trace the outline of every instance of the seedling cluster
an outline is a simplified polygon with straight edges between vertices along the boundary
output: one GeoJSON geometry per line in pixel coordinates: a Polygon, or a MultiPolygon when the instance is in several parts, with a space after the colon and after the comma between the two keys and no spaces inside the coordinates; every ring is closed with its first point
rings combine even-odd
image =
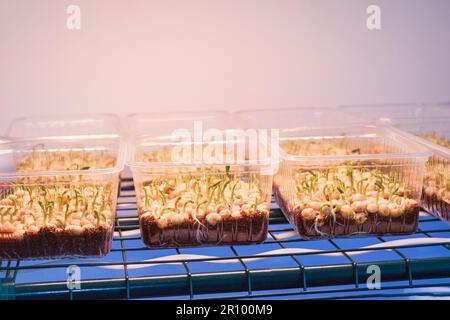
{"type": "MultiPolygon", "coordinates": [[[[434,155],[427,160],[423,188],[423,203],[425,208],[429,211],[437,214],[445,220],[450,221],[450,161],[445,157],[438,155],[434,155]]],[[[450,149],[450,141],[449,139],[434,132],[421,132],[416,134],[417,136],[444,147],[450,149]]]]}
{"type": "Polygon", "coordinates": [[[94,184],[49,186],[39,185],[26,186],[22,185],[10,187],[7,195],[0,200],[0,234],[8,233],[15,237],[20,238],[25,232],[36,233],[42,228],[50,228],[75,234],[82,234],[84,230],[99,227],[110,228],[114,217],[111,193],[112,185],[108,184],[94,184]]]}
{"type": "Polygon", "coordinates": [[[312,155],[329,155],[327,156],[336,155],[346,155],[359,154],[361,153],[361,149],[357,147],[352,148],[350,144],[348,139],[344,137],[345,138],[333,139],[301,140],[297,139],[293,140],[288,140],[281,143],[281,148],[287,153],[291,155],[311,156],[312,155]]]}
{"type": "MultiPolygon", "coordinates": [[[[23,248],[25,242],[33,241],[37,243],[46,237],[56,237],[67,242],[67,237],[75,236],[82,237],[95,235],[105,241],[112,233],[115,214],[114,191],[118,182],[111,179],[100,180],[88,174],[41,176],[26,176],[27,172],[36,171],[85,170],[109,167],[115,160],[113,156],[104,154],[95,154],[83,152],[56,152],[52,153],[38,152],[33,153],[17,162],[17,170],[24,173],[24,176],[13,182],[3,184],[0,196],[0,256],[25,258],[20,252],[23,248]]],[[[58,243],[47,240],[46,244],[49,248],[43,248],[43,252],[59,252],[58,243]]],[[[104,246],[104,243],[97,243],[93,240],[89,245],[92,249],[95,245],[104,246]]],[[[70,251],[70,246],[75,247],[73,242],[69,247],[66,243],[65,248],[70,251]]],[[[82,254],[82,249],[78,249],[77,253],[82,254]]]]}
{"type": "MultiPolygon", "coordinates": [[[[407,215],[413,214],[417,217],[419,210],[419,203],[412,198],[411,192],[399,179],[398,175],[394,172],[384,173],[377,169],[373,169],[357,166],[348,165],[324,169],[298,170],[294,173],[293,182],[291,186],[295,188],[295,195],[292,197],[283,192],[283,188],[278,188],[278,197],[296,225],[300,224],[299,232],[303,232],[305,237],[324,237],[345,235],[361,233],[376,233],[377,225],[392,222],[392,219],[401,220],[407,215]]],[[[399,233],[403,229],[400,225],[399,233]]]]}
{"type": "Polygon", "coordinates": [[[75,150],[71,150],[60,152],[56,151],[52,152],[47,151],[43,145],[40,145],[35,147],[29,155],[18,161],[16,166],[17,170],[23,172],[48,170],[57,171],[80,170],[98,169],[115,167],[116,159],[114,155],[104,152],[92,152],[75,150]]]}
{"type": "Polygon", "coordinates": [[[251,174],[244,176],[230,173],[229,167],[226,167],[226,174],[221,174],[216,171],[203,169],[194,175],[190,174],[181,175],[176,177],[160,177],[144,183],[139,187],[138,202],[140,218],[143,233],[154,233],[149,235],[143,235],[144,239],[155,236],[153,234],[175,229],[179,232],[183,229],[193,231],[195,239],[191,239],[193,245],[221,241],[220,237],[232,239],[232,235],[226,235],[225,223],[245,224],[240,232],[248,232],[250,240],[253,232],[262,233],[256,227],[252,231],[252,220],[264,220],[263,227],[267,228],[269,209],[270,194],[263,191],[261,184],[256,174],[251,174]],[[212,239],[208,235],[211,230],[217,231],[212,239]],[[145,225],[153,226],[146,229],[145,225]]]}
{"type": "Polygon", "coordinates": [[[423,201],[428,210],[435,212],[448,221],[450,221],[450,176],[449,172],[450,161],[437,157],[431,157],[427,163],[425,176],[424,178],[423,201]]]}

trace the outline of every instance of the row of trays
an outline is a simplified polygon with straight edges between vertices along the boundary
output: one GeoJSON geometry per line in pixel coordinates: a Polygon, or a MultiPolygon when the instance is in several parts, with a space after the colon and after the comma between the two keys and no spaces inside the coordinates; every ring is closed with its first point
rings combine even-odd
{"type": "Polygon", "coordinates": [[[111,248],[120,178],[125,165],[132,169],[142,240],[148,247],[172,247],[214,245],[257,244],[266,240],[272,192],[287,219],[303,239],[377,235],[404,235],[414,233],[417,229],[420,206],[446,220],[450,220],[450,160],[447,107],[428,107],[425,117],[414,116],[403,120],[398,117],[389,117],[389,112],[398,108],[420,108],[416,106],[379,107],[375,110],[385,110],[382,117],[364,118],[368,107],[348,108],[292,109],[271,111],[263,110],[233,114],[222,112],[162,114],[138,114],[122,119],[113,115],[83,115],[68,117],[39,117],[16,119],[10,126],[4,141],[0,143],[0,259],[27,259],[96,256],[106,255],[111,248]],[[440,118],[429,115],[433,108],[439,109],[440,118]]]}

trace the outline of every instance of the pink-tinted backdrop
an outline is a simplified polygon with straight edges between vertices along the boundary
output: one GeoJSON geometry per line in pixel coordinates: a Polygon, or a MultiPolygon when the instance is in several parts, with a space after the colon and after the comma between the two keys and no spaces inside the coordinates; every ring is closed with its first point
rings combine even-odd
{"type": "Polygon", "coordinates": [[[340,0],[112,0],[0,0],[0,130],[14,117],[39,113],[74,112],[114,112],[124,114],[133,112],[165,110],[269,108],[336,104],[450,100],[450,0],[340,0]],[[366,27],[366,7],[371,4],[380,5],[382,12],[382,31],[369,31],[366,27]],[[69,31],[66,26],[66,9],[71,3],[81,7],[81,31],[69,31]]]}

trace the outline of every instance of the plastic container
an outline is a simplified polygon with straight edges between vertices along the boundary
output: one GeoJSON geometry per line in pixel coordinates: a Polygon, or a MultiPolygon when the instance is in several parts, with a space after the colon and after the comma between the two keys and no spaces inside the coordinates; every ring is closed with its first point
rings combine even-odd
{"type": "Polygon", "coordinates": [[[238,145],[247,148],[245,142],[195,142],[191,141],[171,142],[163,139],[141,138],[130,148],[129,166],[132,170],[137,199],[141,235],[144,243],[151,247],[172,247],[214,245],[253,244],[260,243],[266,239],[269,219],[269,212],[273,175],[270,161],[247,159],[247,151],[237,152],[238,145]]]}
{"type": "Polygon", "coordinates": [[[414,122],[410,119],[406,121],[397,120],[396,129],[402,130],[401,134],[407,135],[410,139],[426,147],[432,153],[426,164],[424,181],[422,205],[424,209],[450,223],[450,117],[442,117],[439,119],[430,119],[423,121],[418,120],[414,122]]]}
{"type": "Polygon", "coordinates": [[[426,164],[422,205],[424,209],[447,221],[450,221],[450,187],[449,183],[450,175],[449,161],[450,117],[450,103],[442,103],[440,104],[408,104],[384,105],[342,106],[342,109],[356,115],[365,115],[374,123],[390,126],[402,130],[412,141],[417,142],[426,147],[432,154],[426,164]]]}
{"type": "Polygon", "coordinates": [[[46,138],[23,139],[0,144],[0,259],[26,259],[95,256],[103,256],[110,251],[113,232],[119,181],[119,174],[123,167],[124,159],[123,145],[118,138],[107,138],[99,139],[95,136],[82,138],[78,137],[63,138],[59,137],[46,138]]]}
{"type": "Polygon", "coordinates": [[[387,128],[371,126],[355,126],[317,129],[288,130],[281,133],[280,143],[282,159],[279,172],[274,179],[274,191],[276,199],[286,217],[303,239],[309,239],[370,235],[398,235],[411,234],[417,230],[424,165],[428,155],[425,149],[387,128]]]}
{"type": "Polygon", "coordinates": [[[6,135],[11,138],[36,138],[49,137],[80,136],[91,136],[96,135],[100,137],[118,137],[121,132],[121,124],[120,119],[117,115],[111,114],[74,114],[70,115],[49,115],[28,117],[18,118],[12,121],[8,128],[6,135]]]}

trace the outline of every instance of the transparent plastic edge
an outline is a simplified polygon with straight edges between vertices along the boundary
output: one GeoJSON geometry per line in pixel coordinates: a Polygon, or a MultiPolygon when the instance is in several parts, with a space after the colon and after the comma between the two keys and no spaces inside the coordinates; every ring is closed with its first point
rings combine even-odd
{"type": "MultiPolygon", "coordinates": [[[[10,122],[8,126],[5,134],[7,138],[15,138],[15,136],[11,136],[11,133],[16,125],[21,122],[30,121],[41,121],[54,122],[58,121],[58,117],[63,118],[59,121],[66,122],[70,122],[69,118],[73,116],[72,122],[75,119],[81,120],[91,117],[103,118],[107,121],[108,120],[114,120],[117,124],[117,131],[116,135],[120,136],[122,132],[122,120],[120,116],[116,114],[112,113],[73,113],[75,114],[61,115],[53,115],[31,116],[19,117],[14,119],[10,122]],[[65,116],[68,119],[64,119],[65,116]]],[[[54,137],[52,136],[47,137],[43,136],[39,136],[42,138],[54,137]]],[[[87,136],[88,134],[84,135],[79,136],[87,136]]],[[[112,133],[107,135],[113,135],[112,133]]],[[[20,136],[16,138],[21,138],[20,136]]]]}
{"type": "MultiPolygon", "coordinates": [[[[122,132],[127,138],[129,142],[134,139],[138,139],[143,137],[164,138],[170,138],[170,136],[159,133],[152,133],[151,131],[145,132],[136,132],[133,130],[133,126],[138,124],[141,121],[152,120],[156,119],[161,118],[169,123],[188,119],[177,119],[176,117],[181,115],[183,117],[197,117],[201,120],[202,117],[230,117],[234,115],[229,112],[221,110],[201,111],[203,110],[181,111],[162,112],[150,113],[133,113],[125,115],[122,122],[122,132]]],[[[223,132],[226,129],[222,129],[223,132]]]]}
{"type": "MultiPolygon", "coordinates": [[[[100,175],[116,173],[122,172],[124,170],[126,162],[125,159],[126,155],[127,145],[124,141],[123,137],[117,137],[119,145],[118,150],[116,154],[116,164],[114,167],[97,169],[79,170],[66,170],[44,171],[15,172],[10,173],[6,173],[0,172],[0,178],[32,177],[41,176],[60,176],[93,175],[100,175]]],[[[24,139],[2,142],[0,144],[8,144],[32,140],[49,140],[46,138],[41,138],[37,139],[24,139]]],[[[53,137],[56,139],[59,137],[53,137]]]]}
{"type": "MultiPolygon", "coordinates": [[[[307,106],[305,107],[279,108],[275,109],[267,108],[262,108],[245,110],[241,110],[233,111],[232,114],[238,116],[243,117],[243,119],[249,121],[247,118],[249,114],[261,112],[284,112],[307,111],[315,112],[324,111],[341,112],[342,110],[337,106],[307,106]]],[[[357,114],[353,114],[352,112],[351,116],[355,118],[349,122],[351,125],[360,126],[375,124],[372,120],[357,114]]],[[[314,126],[302,125],[301,126],[286,128],[277,128],[282,130],[294,130],[311,129],[328,128],[332,128],[336,125],[318,125],[314,126]]]]}
{"type": "MultiPolygon", "coordinates": [[[[370,121],[374,124],[382,126],[390,126],[401,123],[402,121],[411,120],[421,120],[425,119],[428,121],[443,119],[436,115],[424,117],[420,117],[410,116],[402,117],[390,116],[382,117],[370,115],[367,113],[367,109],[376,107],[383,108],[405,108],[403,107],[419,108],[428,107],[437,109],[446,108],[450,108],[450,103],[434,102],[427,103],[427,102],[404,102],[400,103],[392,103],[370,104],[345,104],[336,106],[338,109],[345,110],[354,116],[364,117],[365,119],[370,121]]],[[[437,112],[434,109],[433,112],[437,112]]]]}
{"type": "MultiPolygon", "coordinates": [[[[202,161],[180,162],[171,161],[161,162],[148,162],[135,160],[136,140],[141,141],[145,139],[136,139],[135,142],[128,145],[126,159],[126,166],[131,168],[132,170],[141,169],[141,170],[145,169],[154,170],[170,168],[170,167],[175,168],[210,167],[219,167],[228,166],[232,168],[248,166],[256,167],[264,171],[268,168],[277,168],[280,161],[270,157],[262,159],[241,159],[228,162],[226,160],[218,161],[202,161]]],[[[157,138],[149,136],[144,138],[149,138],[153,140],[148,143],[162,147],[179,143],[184,143],[188,145],[193,145],[197,142],[171,142],[167,141],[160,142],[156,141],[157,138]]],[[[239,140],[228,141],[224,140],[225,141],[212,141],[225,144],[227,143],[239,143],[239,140]]],[[[208,142],[200,142],[203,144],[208,142]]]]}
{"type": "MultiPolygon", "coordinates": [[[[377,130],[383,135],[387,135],[389,133],[393,133],[397,135],[397,137],[403,138],[411,149],[415,149],[419,148],[424,150],[419,151],[411,150],[411,152],[397,153],[364,154],[354,155],[340,155],[336,156],[332,155],[301,156],[289,154],[281,148],[279,148],[280,158],[281,160],[291,162],[330,161],[363,160],[372,160],[395,159],[421,159],[424,161],[432,154],[422,146],[415,144],[403,135],[389,127],[376,126],[372,125],[367,127],[377,130]]],[[[338,129],[343,127],[327,127],[326,129],[338,129]]],[[[303,131],[311,129],[315,130],[316,128],[308,128],[303,131]]],[[[366,126],[359,126],[362,128],[366,126]]],[[[294,136],[289,138],[296,138],[294,136]]]]}
{"type": "Polygon", "coordinates": [[[401,135],[410,140],[423,146],[428,149],[430,154],[435,153],[445,158],[446,158],[450,159],[450,149],[444,147],[429,141],[425,139],[408,132],[405,131],[394,127],[393,127],[389,129],[391,129],[401,135]]]}

